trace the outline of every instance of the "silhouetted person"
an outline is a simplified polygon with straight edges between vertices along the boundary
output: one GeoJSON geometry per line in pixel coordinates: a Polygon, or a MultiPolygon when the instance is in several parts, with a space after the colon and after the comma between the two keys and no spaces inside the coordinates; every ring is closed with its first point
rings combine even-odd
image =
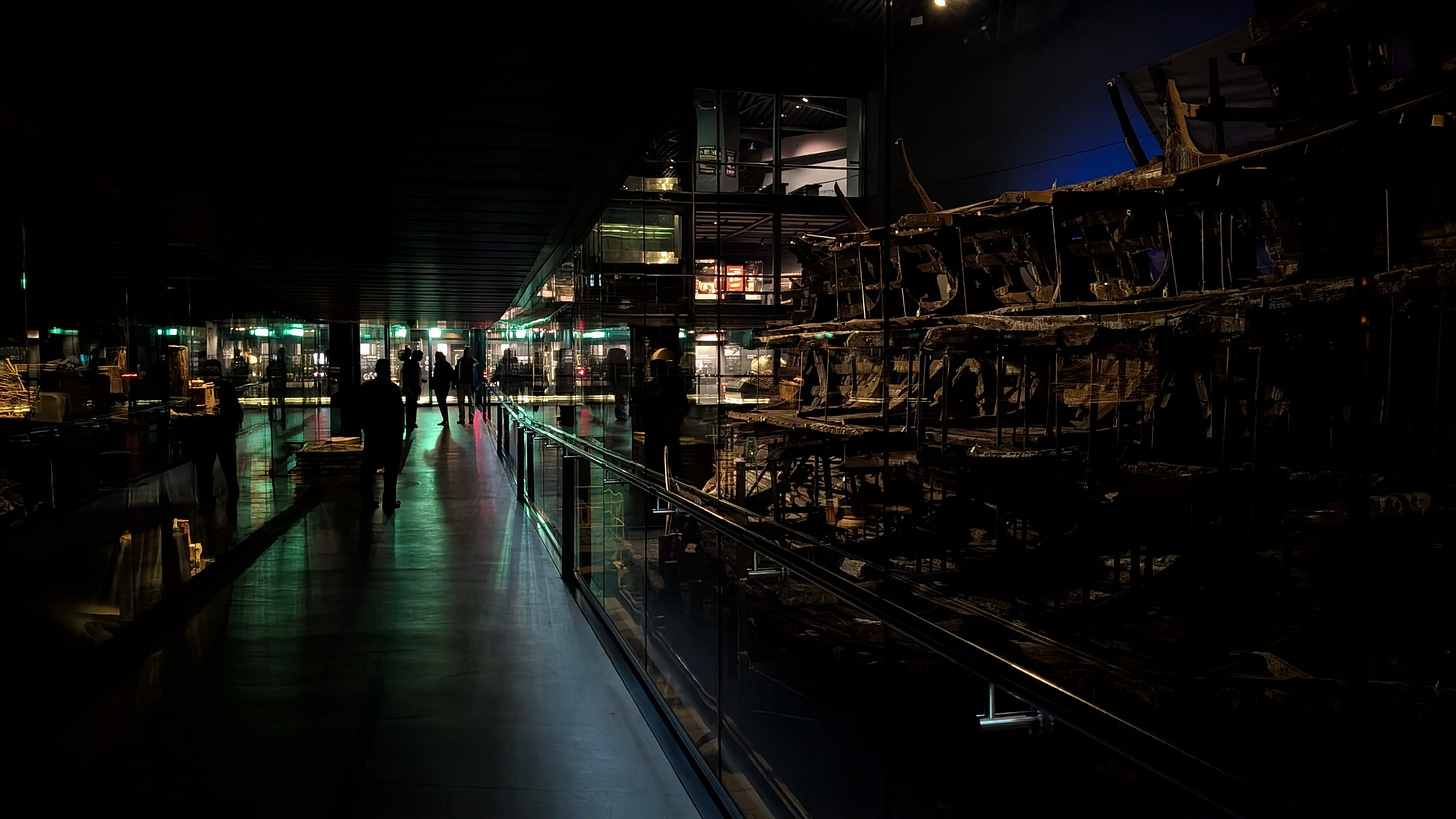
{"type": "Polygon", "coordinates": [[[517,359],[511,348],[504,348],[498,364],[498,368],[501,375],[500,381],[502,395],[514,397],[519,386],[516,369],[517,365],[517,359]]]}
{"type": "Polygon", "coordinates": [[[448,411],[446,400],[451,387],[455,379],[453,368],[443,352],[436,351],[430,381],[431,388],[438,402],[441,418],[440,426],[448,426],[448,411]]]}
{"type": "Polygon", "coordinates": [[[473,398],[475,389],[477,365],[471,350],[467,347],[464,351],[456,366],[456,370],[458,418],[457,423],[463,424],[468,413],[472,426],[474,414],[473,398]]]}
{"type": "Polygon", "coordinates": [[[220,463],[228,492],[227,499],[229,504],[235,503],[240,497],[236,452],[236,436],[241,427],[243,412],[235,385],[221,378],[222,368],[219,360],[209,359],[203,362],[200,375],[203,379],[214,383],[215,407],[190,419],[193,426],[193,457],[199,510],[206,512],[214,508],[213,481],[214,463],[220,463]]]}
{"type": "MultiPolygon", "coordinates": [[[[286,386],[286,374],[283,363],[277,354],[272,354],[266,372],[269,388],[270,403],[276,408],[277,417],[273,420],[284,420],[284,401],[286,386]]],[[[275,411],[270,408],[270,414],[275,411]]]]}
{"type": "Polygon", "coordinates": [[[417,429],[417,416],[418,400],[422,390],[422,380],[419,362],[423,356],[422,351],[405,348],[400,351],[401,364],[400,375],[400,384],[404,398],[406,429],[417,429]]]}
{"type": "Polygon", "coordinates": [[[639,415],[644,426],[645,465],[654,470],[663,470],[665,449],[667,462],[674,475],[681,473],[680,428],[689,408],[681,372],[671,351],[664,347],[653,352],[650,360],[651,378],[644,387],[639,415]]]}
{"type": "Polygon", "coordinates": [[[629,386],[629,361],[625,350],[621,348],[611,348],[608,352],[606,362],[606,374],[608,383],[614,398],[615,417],[617,421],[624,421],[628,419],[627,408],[627,398],[629,386]]]}
{"type": "Polygon", "coordinates": [[[400,504],[396,497],[397,481],[400,464],[404,429],[404,411],[401,391],[390,379],[390,363],[385,359],[379,359],[375,366],[375,378],[361,385],[357,392],[357,404],[363,435],[363,455],[359,475],[361,505],[364,512],[380,507],[373,495],[374,472],[382,466],[384,470],[383,503],[386,515],[391,515],[400,504]]]}

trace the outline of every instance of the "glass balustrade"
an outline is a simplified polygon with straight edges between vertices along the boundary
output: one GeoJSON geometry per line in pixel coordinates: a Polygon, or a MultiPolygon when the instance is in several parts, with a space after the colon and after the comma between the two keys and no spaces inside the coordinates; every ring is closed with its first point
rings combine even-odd
{"type": "Polygon", "coordinates": [[[663,477],[590,440],[573,439],[526,407],[507,401],[490,415],[506,462],[525,470],[520,486],[568,580],[582,589],[586,607],[602,621],[692,760],[720,798],[745,816],[953,816],[975,810],[1044,812],[1080,809],[1090,801],[1105,800],[1132,816],[1205,816],[1210,800],[1229,805],[1249,794],[1180,751],[1111,720],[1096,708],[994,658],[995,624],[975,624],[885,579],[873,564],[685,486],[667,487],[663,477]]]}

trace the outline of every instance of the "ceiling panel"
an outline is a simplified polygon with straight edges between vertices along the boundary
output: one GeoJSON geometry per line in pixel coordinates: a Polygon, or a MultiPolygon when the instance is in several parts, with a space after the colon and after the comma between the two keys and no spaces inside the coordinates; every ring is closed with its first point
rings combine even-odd
{"type": "MultiPolygon", "coordinates": [[[[27,230],[31,288],[37,299],[66,299],[92,281],[135,289],[186,289],[188,316],[155,316],[154,321],[181,321],[207,312],[269,309],[307,320],[440,320],[485,326],[507,309],[523,284],[577,239],[623,176],[667,105],[687,106],[694,82],[709,81],[745,41],[774,56],[757,69],[784,78],[832,75],[841,86],[845,73],[799,47],[774,55],[773,42],[800,42],[806,24],[875,26],[874,3],[785,2],[755,21],[703,4],[629,1],[591,6],[424,8],[373,16],[354,8],[346,17],[264,4],[148,20],[133,8],[114,21],[64,19],[10,26],[0,59],[0,136],[10,161],[27,230]]],[[[170,304],[129,304],[127,310],[174,309],[170,304]]]]}

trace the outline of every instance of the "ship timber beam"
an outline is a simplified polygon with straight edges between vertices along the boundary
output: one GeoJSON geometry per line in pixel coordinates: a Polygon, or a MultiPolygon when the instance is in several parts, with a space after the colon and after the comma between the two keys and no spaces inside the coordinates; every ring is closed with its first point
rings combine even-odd
{"type": "MultiPolygon", "coordinates": [[[[903,317],[888,320],[892,333],[924,332],[924,345],[944,344],[953,336],[973,336],[979,333],[1008,333],[1030,337],[1053,333],[1076,334],[1091,329],[1134,330],[1168,326],[1200,316],[1227,325],[1223,332],[1242,332],[1236,319],[1249,310],[1278,311],[1306,305],[1334,303],[1353,298],[1355,286],[1350,278],[1344,277],[1183,296],[1138,299],[1120,302],[1063,303],[1056,305],[1012,305],[989,312],[954,316],[903,317]]],[[[855,334],[879,332],[883,323],[877,318],[772,327],[756,337],[754,347],[834,341],[862,347],[849,339],[855,334]]],[[[1456,262],[1443,262],[1416,266],[1373,275],[1376,291],[1384,296],[1456,288],[1456,262]]]]}

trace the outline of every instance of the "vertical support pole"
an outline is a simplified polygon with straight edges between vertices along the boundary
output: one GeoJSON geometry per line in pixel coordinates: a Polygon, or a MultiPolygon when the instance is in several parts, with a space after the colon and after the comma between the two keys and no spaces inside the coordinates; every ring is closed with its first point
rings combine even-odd
{"type": "MultiPolygon", "coordinates": [[[[598,547],[593,541],[592,492],[596,489],[592,481],[592,468],[590,462],[584,458],[579,458],[574,462],[577,473],[575,483],[577,495],[576,514],[577,515],[575,560],[573,568],[578,575],[584,570],[590,571],[593,550],[598,547]]],[[[602,490],[605,497],[605,485],[602,490]]]]}
{"type": "Polygon", "coordinates": [[[783,506],[778,477],[777,470],[771,461],[768,465],[771,478],[772,491],[773,497],[773,508],[774,520],[782,524],[783,518],[783,506]]]}
{"type": "Polygon", "coordinates": [[[519,503],[523,504],[527,503],[526,490],[526,467],[525,456],[526,448],[525,439],[526,431],[517,424],[515,431],[516,457],[517,498],[519,503]]]}
{"type": "Polygon", "coordinates": [[[1257,550],[1258,515],[1257,510],[1259,501],[1262,496],[1258,457],[1259,441],[1259,429],[1261,421],[1263,346],[1255,348],[1256,363],[1255,368],[1254,391],[1249,403],[1251,423],[1250,438],[1250,470],[1249,481],[1251,486],[1248,535],[1249,547],[1247,559],[1252,563],[1253,557],[1257,550]]]}
{"type": "Polygon", "coordinates": [[[1053,412],[1053,402],[1055,398],[1055,392],[1053,388],[1054,372],[1054,359],[1047,362],[1047,372],[1044,381],[1044,389],[1047,395],[1047,401],[1044,425],[1043,442],[1051,432],[1053,412]]]}
{"type": "Polygon", "coordinates": [[[922,445],[925,431],[925,413],[928,406],[928,381],[929,353],[922,348],[918,353],[916,359],[918,370],[918,376],[915,419],[916,425],[916,433],[915,440],[917,449],[922,445]]]}
{"type": "Polygon", "coordinates": [[[746,503],[746,476],[747,464],[745,459],[741,458],[737,458],[734,463],[735,469],[735,493],[734,497],[736,502],[741,505],[746,503]]]}
{"type": "Polygon", "coordinates": [[[998,446],[1002,444],[1003,424],[1001,415],[1002,377],[1004,366],[1004,360],[999,342],[994,346],[995,367],[994,392],[993,396],[994,406],[994,414],[996,422],[996,442],[998,446]]]}
{"type": "Polygon", "coordinates": [[[1166,268],[1163,275],[1172,277],[1172,289],[1170,295],[1178,295],[1182,292],[1178,288],[1177,270],[1174,258],[1171,224],[1171,220],[1166,201],[1166,192],[1161,192],[1160,195],[1163,201],[1163,206],[1166,268]]]}
{"type": "MultiPolygon", "coordinates": [[[[831,384],[833,380],[831,356],[827,345],[824,349],[824,358],[825,362],[822,385],[824,400],[824,421],[827,423],[829,419],[830,397],[831,384]]],[[[834,390],[837,392],[837,385],[834,390]]]]}
{"type": "Polygon", "coordinates": [[[1100,373],[1101,359],[1095,350],[1090,352],[1090,361],[1091,383],[1089,393],[1089,418],[1086,453],[1086,473],[1089,477],[1092,474],[1097,426],[1100,409],[1100,373]]]}
{"type": "Polygon", "coordinates": [[[948,410],[951,394],[952,373],[950,369],[951,359],[948,346],[943,354],[941,402],[941,446],[943,451],[947,445],[948,431],[948,410]]]}
{"type": "MultiPolygon", "coordinates": [[[[1226,473],[1228,468],[1228,432],[1233,376],[1232,345],[1228,344],[1225,348],[1225,356],[1224,360],[1225,376],[1223,387],[1222,418],[1220,424],[1219,468],[1221,473],[1226,473]]],[[[1211,390],[1215,382],[1212,378],[1209,385],[1211,390]]]]}
{"type": "Polygon", "coordinates": [[[561,527],[560,550],[562,579],[570,583],[575,575],[577,542],[576,536],[579,511],[577,507],[578,501],[576,494],[576,463],[581,459],[563,449],[561,459],[561,527]]]}
{"type": "Polygon", "coordinates": [[[526,500],[532,503],[536,501],[535,480],[535,443],[537,435],[533,430],[527,430],[525,434],[525,443],[524,452],[526,468],[525,473],[526,486],[525,495],[526,500]]]}
{"type": "Polygon", "coordinates": [[[1207,292],[1207,248],[1206,225],[1206,212],[1200,211],[1198,215],[1199,220],[1200,258],[1200,292],[1207,292]]]}
{"type": "Polygon", "coordinates": [[[1114,386],[1116,402],[1114,411],[1115,415],[1115,443],[1118,451],[1121,451],[1123,431],[1123,406],[1126,396],[1126,360],[1119,357],[1117,379],[1114,386]]]}
{"type": "Polygon", "coordinates": [[[833,499],[832,484],[832,477],[830,472],[829,457],[827,453],[821,453],[819,456],[821,470],[823,481],[824,496],[826,505],[833,499]]]}
{"type": "Polygon", "coordinates": [[[1447,297],[1443,293],[1438,304],[1438,312],[1435,351],[1435,379],[1434,394],[1432,399],[1433,437],[1432,441],[1431,482],[1432,508],[1440,508],[1439,504],[1445,502],[1445,495],[1440,468],[1442,448],[1442,403],[1443,393],[1442,386],[1444,373],[1442,368],[1445,339],[1445,321],[1447,309],[1447,297]]]}
{"type": "MultiPolygon", "coordinates": [[[[356,392],[362,378],[359,350],[360,330],[358,323],[330,323],[330,349],[329,367],[332,374],[337,380],[337,391],[330,396],[330,427],[333,435],[348,436],[358,436],[361,430],[359,414],[357,410],[356,392]]],[[[286,355],[279,358],[286,363],[286,355]]],[[[373,362],[369,365],[372,373],[373,362]]]]}
{"type": "Polygon", "coordinates": [[[1022,419],[1021,446],[1025,447],[1029,446],[1029,415],[1028,406],[1031,384],[1031,376],[1029,368],[1029,357],[1024,347],[1023,348],[1021,375],[1020,408],[1022,419]]]}
{"type": "Polygon", "coordinates": [[[1062,451],[1060,421],[1060,404],[1057,394],[1056,386],[1059,378],[1060,350],[1056,349],[1053,353],[1052,360],[1052,373],[1049,387],[1049,414],[1058,463],[1062,457],[1062,451]]]}
{"type": "MultiPolygon", "coordinates": [[[[915,428],[912,413],[913,399],[916,392],[911,388],[917,375],[913,365],[915,359],[908,352],[906,356],[907,366],[907,371],[902,393],[905,404],[905,432],[910,434],[915,428]]],[[[918,449],[918,438],[915,443],[918,449]]]]}
{"type": "Polygon", "coordinates": [[[1383,470],[1388,474],[1390,469],[1391,455],[1391,430],[1393,418],[1392,409],[1393,385],[1394,349],[1396,314],[1393,298],[1388,300],[1389,309],[1387,314],[1388,330],[1386,356],[1386,382],[1384,399],[1381,406],[1381,416],[1383,436],[1383,470]]]}

